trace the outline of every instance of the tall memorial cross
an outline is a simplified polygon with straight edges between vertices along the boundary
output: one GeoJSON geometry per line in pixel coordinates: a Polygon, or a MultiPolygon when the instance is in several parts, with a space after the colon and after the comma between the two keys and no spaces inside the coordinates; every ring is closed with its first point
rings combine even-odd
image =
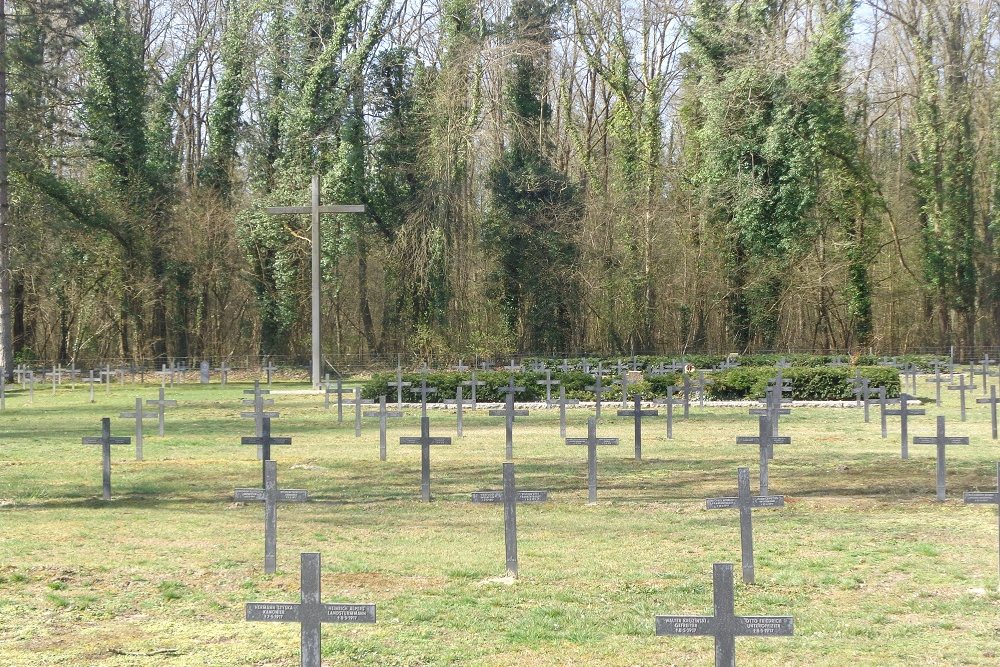
{"type": "Polygon", "coordinates": [[[445,399],[443,403],[456,406],[456,427],[457,437],[463,437],[464,426],[464,422],[463,418],[465,405],[471,405],[471,401],[466,401],[463,397],[463,389],[461,384],[456,387],[456,397],[453,399],[445,399]]]}
{"type": "Polygon", "coordinates": [[[909,458],[908,449],[908,417],[926,415],[926,410],[922,408],[910,408],[908,404],[916,398],[905,393],[901,393],[899,399],[900,409],[883,409],[883,416],[899,416],[901,420],[901,458],[905,460],[909,458]]]}
{"type": "Polygon", "coordinates": [[[667,418],[666,425],[666,435],[667,439],[672,439],[673,416],[674,394],[676,387],[672,385],[667,387],[667,397],[664,399],[655,399],[653,404],[662,405],[666,405],[666,414],[667,418]]]}
{"type": "Polygon", "coordinates": [[[335,389],[331,385],[328,379],[325,383],[324,392],[324,409],[329,410],[330,406],[330,395],[337,395],[337,408],[338,424],[343,423],[343,397],[345,393],[353,393],[353,389],[345,391],[342,385],[342,378],[338,375],[336,379],[335,389]]]}
{"type": "Polygon", "coordinates": [[[427,386],[426,378],[421,378],[420,386],[419,389],[410,390],[420,395],[421,405],[421,417],[427,417],[427,396],[431,394],[435,394],[439,391],[436,388],[427,386]]]}
{"type": "Polygon", "coordinates": [[[573,446],[586,446],[588,451],[588,503],[594,505],[597,501],[597,446],[614,446],[619,444],[618,438],[597,438],[596,417],[589,417],[588,422],[588,435],[584,438],[565,438],[565,444],[573,446]]]}
{"type": "Polygon", "coordinates": [[[477,380],[476,374],[476,370],[470,370],[470,379],[465,381],[461,382],[461,386],[469,386],[471,390],[470,394],[471,406],[474,411],[477,407],[477,387],[485,385],[485,381],[477,380]]]}
{"type": "Polygon", "coordinates": [[[926,377],[925,382],[936,384],[936,406],[941,407],[941,389],[942,385],[953,381],[953,377],[950,373],[947,377],[941,374],[941,367],[936,361],[935,366],[935,372],[933,377],[927,378],[926,377]]]}
{"type": "Polygon", "coordinates": [[[320,181],[318,175],[313,175],[311,185],[311,206],[273,207],[265,209],[269,215],[301,215],[306,214],[311,216],[311,291],[312,379],[313,386],[318,388],[321,376],[321,255],[320,214],[336,214],[365,213],[365,205],[320,205],[320,181]]]}
{"type": "Polygon", "coordinates": [[[997,490],[990,492],[965,492],[963,501],[967,504],[989,504],[998,506],[998,528],[1000,528],[1000,461],[997,464],[997,490]]]}
{"type": "MultiPolygon", "coordinates": [[[[259,436],[245,436],[241,438],[241,444],[259,446],[262,452],[262,459],[264,463],[264,473],[266,476],[266,463],[271,460],[271,447],[276,446],[291,445],[292,441],[291,437],[276,437],[271,435],[271,419],[264,416],[262,426],[262,434],[259,436]]],[[[263,482],[266,487],[266,479],[263,482]]]]}
{"type": "Polygon", "coordinates": [[[149,419],[158,418],[158,412],[143,412],[143,401],[141,397],[137,397],[134,411],[129,411],[120,413],[119,418],[135,419],[135,455],[137,461],[143,461],[143,419],[149,419]]]}
{"type": "Polygon", "coordinates": [[[714,616],[669,616],[659,615],[655,617],[656,635],[713,636],[715,641],[715,667],[736,667],[735,640],[736,636],[792,636],[794,623],[792,617],[758,616],[735,616],[734,607],[733,564],[716,562],[713,566],[713,590],[714,616]]]}
{"type": "Polygon", "coordinates": [[[164,434],[165,408],[177,406],[177,401],[165,399],[165,390],[162,386],[159,390],[158,399],[151,399],[146,401],[146,405],[156,406],[158,414],[158,433],[161,438],[164,434]]]}
{"type": "Polygon", "coordinates": [[[635,393],[633,399],[633,407],[630,409],[621,409],[617,411],[617,416],[633,417],[634,423],[634,456],[635,460],[642,460],[641,421],[643,416],[658,416],[659,412],[655,409],[642,409],[641,405],[642,399],[641,394],[635,393]]]}
{"type": "Polygon", "coordinates": [[[560,430],[560,438],[566,438],[566,408],[570,405],[579,405],[579,399],[566,399],[565,386],[561,385],[559,389],[560,430]]]}
{"type": "Polygon", "coordinates": [[[602,383],[602,375],[599,370],[595,377],[594,385],[584,387],[588,391],[592,391],[595,395],[595,404],[596,418],[600,420],[602,399],[606,387],[602,383]]]}
{"type": "Polygon", "coordinates": [[[992,439],[998,439],[998,402],[1000,402],[996,394],[996,386],[990,386],[989,397],[976,399],[976,404],[985,404],[989,405],[991,417],[992,439]]]}
{"type": "Polygon", "coordinates": [[[264,462],[264,488],[235,488],[234,493],[234,501],[239,502],[263,502],[265,511],[265,531],[264,568],[265,574],[273,574],[276,569],[277,515],[278,502],[306,502],[308,498],[308,491],[300,489],[279,489],[277,482],[277,465],[275,461],[269,460],[264,462]]]}
{"type": "Polygon", "coordinates": [[[506,453],[506,459],[509,461],[513,459],[513,439],[512,439],[514,419],[518,416],[528,416],[529,411],[525,409],[515,409],[514,397],[516,393],[525,392],[525,387],[515,386],[514,379],[515,378],[511,377],[508,386],[503,390],[506,394],[505,407],[501,410],[490,410],[488,415],[505,417],[506,453]]]}
{"type": "Polygon", "coordinates": [[[281,622],[300,623],[300,667],[322,667],[321,636],[322,623],[376,623],[376,606],[372,604],[349,604],[345,603],[325,604],[321,602],[321,557],[319,553],[301,553],[300,603],[270,603],[246,602],[245,615],[246,621],[281,622]]]}
{"type": "Polygon", "coordinates": [[[545,380],[540,380],[536,381],[536,384],[545,386],[546,398],[546,407],[552,407],[552,387],[555,386],[560,385],[560,381],[552,379],[551,369],[546,367],[544,370],[545,376],[545,380]]]}
{"type": "Polygon", "coordinates": [[[422,416],[420,421],[421,427],[421,436],[400,436],[400,445],[419,445],[421,449],[421,498],[423,502],[430,502],[431,498],[430,489],[430,447],[436,445],[452,445],[451,437],[430,437],[430,419],[426,416],[422,416]]]}
{"type": "Polygon", "coordinates": [[[959,381],[958,385],[949,385],[946,389],[959,392],[960,402],[960,421],[966,421],[966,392],[975,390],[976,386],[971,384],[967,385],[965,382],[965,378],[964,374],[959,374],[958,379],[959,381]]]}
{"type": "Polygon", "coordinates": [[[768,419],[765,415],[760,417],[758,422],[759,430],[758,436],[737,436],[735,444],[753,444],[758,446],[760,451],[759,495],[764,496],[769,495],[768,462],[772,455],[773,446],[777,444],[791,444],[791,438],[787,436],[774,436],[768,419]]]}
{"type": "Polygon", "coordinates": [[[98,437],[84,437],[81,444],[88,445],[101,445],[102,449],[102,478],[103,500],[111,500],[111,445],[126,445],[131,443],[131,438],[127,437],[111,437],[111,431],[110,418],[105,417],[101,419],[102,429],[102,434],[98,437]]]}
{"type": "Polygon", "coordinates": [[[397,410],[402,410],[402,396],[404,387],[410,387],[412,383],[403,381],[401,365],[397,364],[396,374],[396,378],[394,382],[389,382],[387,386],[396,388],[397,396],[397,410]]]}
{"type": "Polygon", "coordinates": [[[753,549],[752,514],[751,510],[755,508],[771,508],[784,506],[784,496],[777,495],[767,496],[761,495],[755,496],[751,495],[749,467],[738,467],[738,495],[734,497],[719,497],[706,499],[706,506],[707,510],[738,508],[740,513],[741,551],[742,576],[745,583],[750,584],[755,583],[755,575],[753,549]]]}
{"type": "Polygon", "coordinates": [[[945,416],[937,416],[936,436],[914,436],[913,444],[920,444],[935,445],[937,450],[936,473],[937,500],[943,502],[946,498],[946,446],[951,445],[968,445],[970,441],[968,437],[962,436],[945,436],[945,416]]]}
{"type": "Polygon", "coordinates": [[[476,503],[497,503],[502,502],[504,506],[504,527],[506,564],[507,576],[516,578],[518,574],[518,563],[516,509],[518,503],[540,503],[548,500],[548,491],[530,490],[520,491],[516,489],[514,462],[504,462],[503,467],[503,491],[480,491],[471,493],[471,502],[476,503]]]}
{"type": "Polygon", "coordinates": [[[354,405],[355,413],[355,437],[360,439],[361,435],[362,423],[363,405],[372,405],[373,401],[369,399],[362,399],[361,390],[361,386],[356,386],[353,391],[353,397],[350,403],[354,405]]]}
{"type": "Polygon", "coordinates": [[[379,396],[379,410],[376,412],[366,412],[364,416],[373,417],[378,417],[379,421],[380,437],[380,461],[385,461],[387,453],[387,436],[388,418],[396,418],[404,416],[402,411],[388,411],[386,405],[386,395],[379,396]]]}
{"type": "Polygon", "coordinates": [[[82,378],[80,382],[89,384],[89,397],[90,403],[95,403],[95,394],[94,385],[102,383],[101,382],[100,378],[95,376],[95,371],[90,369],[88,378],[82,378]]]}
{"type": "Polygon", "coordinates": [[[888,437],[887,420],[887,409],[889,404],[898,403],[900,399],[891,399],[887,398],[887,388],[881,385],[878,389],[878,395],[880,410],[880,416],[881,436],[884,440],[888,437]]]}

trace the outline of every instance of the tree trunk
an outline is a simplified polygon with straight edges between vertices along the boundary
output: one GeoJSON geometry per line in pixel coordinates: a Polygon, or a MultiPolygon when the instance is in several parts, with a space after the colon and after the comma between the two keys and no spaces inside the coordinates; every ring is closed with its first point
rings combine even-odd
{"type": "Polygon", "coordinates": [[[5,0],[0,0],[0,370],[7,379],[11,377],[13,362],[10,303],[10,264],[9,231],[10,218],[9,199],[8,159],[6,129],[7,121],[7,51],[6,47],[7,27],[5,0]]]}

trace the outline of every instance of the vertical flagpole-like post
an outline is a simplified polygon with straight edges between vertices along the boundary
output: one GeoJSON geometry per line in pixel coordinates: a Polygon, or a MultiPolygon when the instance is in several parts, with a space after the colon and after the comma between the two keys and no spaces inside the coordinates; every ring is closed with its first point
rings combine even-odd
{"type": "Polygon", "coordinates": [[[320,381],[321,332],[320,305],[321,281],[320,252],[321,248],[320,227],[320,211],[319,206],[320,186],[318,174],[313,174],[312,179],[312,197],[311,208],[312,228],[311,232],[312,242],[311,262],[312,266],[312,371],[311,380],[314,388],[318,388],[320,381]]]}

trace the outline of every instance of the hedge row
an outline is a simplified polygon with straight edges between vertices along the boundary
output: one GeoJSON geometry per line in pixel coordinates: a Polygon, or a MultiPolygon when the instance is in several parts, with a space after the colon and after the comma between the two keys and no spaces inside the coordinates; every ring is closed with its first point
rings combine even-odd
{"type": "MultiPolygon", "coordinates": [[[[774,367],[781,359],[795,367],[826,367],[827,363],[836,360],[860,366],[878,366],[884,357],[873,355],[861,355],[852,359],[845,355],[785,354],[743,354],[734,358],[741,368],[774,367]]],[[[635,361],[640,370],[644,370],[681,361],[692,364],[699,369],[709,370],[716,368],[730,357],[727,355],[690,354],[682,356],[636,356],[635,361]]],[[[913,364],[922,372],[932,372],[934,362],[947,362],[949,357],[938,355],[897,355],[894,359],[901,364],[913,364]]],[[[624,364],[631,364],[632,357],[586,357],[594,369],[601,362],[605,370],[612,371],[620,360],[624,364]]],[[[526,368],[537,362],[554,371],[563,363],[563,359],[527,358],[521,361],[526,368]]],[[[580,358],[570,360],[579,364],[580,358]]]]}
{"type": "MultiPolygon", "coordinates": [[[[844,367],[793,368],[784,369],[783,376],[793,383],[792,397],[797,400],[846,400],[852,398],[851,381],[857,369],[844,367]]],[[[741,368],[725,371],[716,371],[705,374],[710,381],[706,394],[709,399],[733,400],[763,397],[767,381],[776,375],[775,368],[741,368]]],[[[404,382],[410,382],[411,386],[403,389],[404,402],[419,402],[418,390],[422,379],[426,379],[427,385],[438,390],[427,398],[430,403],[453,398],[460,383],[469,379],[469,373],[450,372],[410,373],[403,375],[404,382]]],[[[477,372],[477,380],[485,383],[477,388],[477,400],[485,402],[502,402],[506,396],[503,390],[509,383],[512,373],[500,371],[477,372]]],[[[638,392],[646,398],[665,397],[669,386],[679,386],[684,382],[679,374],[669,373],[661,376],[644,377],[642,381],[630,385],[630,394],[638,392]]],[[[594,384],[594,377],[581,372],[559,372],[551,374],[566,390],[567,397],[593,401],[594,393],[585,388],[594,384]]],[[[874,386],[885,386],[889,397],[897,397],[901,388],[897,369],[881,367],[860,367],[861,374],[874,386]]],[[[517,401],[538,401],[545,399],[545,387],[537,382],[545,379],[544,372],[518,372],[513,374],[515,385],[524,387],[525,391],[517,395],[517,401]]],[[[391,402],[396,396],[396,388],[388,385],[395,380],[395,374],[382,373],[375,375],[363,385],[363,398],[375,399],[384,394],[391,402]]],[[[603,395],[606,400],[621,400],[621,386],[611,384],[614,378],[607,374],[603,380],[609,384],[603,395]]],[[[463,387],[463,397],[470,398],[470,387],[463,387]]],[[[553,396],[558,396],[558,388],[553,388],[553,396]]]]}

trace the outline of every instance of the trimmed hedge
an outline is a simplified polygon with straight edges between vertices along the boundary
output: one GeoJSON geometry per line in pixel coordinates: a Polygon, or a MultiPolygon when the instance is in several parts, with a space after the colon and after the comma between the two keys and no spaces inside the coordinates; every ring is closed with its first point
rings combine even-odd
{"type": "MultiPolygon", "coordinates": [[[[776,363],[783,359],[795,367],[824,367],[829,362],[837,359],[849,364],[852,359],[847,355],[793,354],[768,353],[740,355],[735,359],[742,368],[774,368],[776,363]]],[[[708,370],[716,368],[724,361],[728,359],[728,355],[716,354],[689,354],[687,355],[659,356],[645,355],[637,356],[636,361],[640,370],[648,370],[661,364],[666,365],[682,359],[700,370],[708,370]]],[[[912,363],[922,372],[932,371],[934,361],[947,362],[949,357],[938,355],[897,355],[896,360],[902,363],[912,363]]],[[[616,364],[621,361],[625,364],[631,364],[631,355],[620,357],[586,357],[594,368],[602,362],[606,372],[612,372],[616,364]]],[[[555,373],[562,363],[562,359],[546,359],[529,357],[521,361],[527,368],[533,361],[539,361],[555,373]]],[[[853,360],[856,366],[877,366],[883,357],[876,355],[860,355],[853,360]]],[[[581,358],[575,358],[570,360],[577,363],[581,358]]]]}
{"type": "MultiPolygon", "coordinates": [[[[792,400],[849,400],[854,398],[852,381],[858,368],[863,378],[867,378],[873,387],[884,386],[887,391],[887,397],[898,397],[900,390],[899,372],[893,368],[869,366],[865,367],[825,367],[784,369],[783,376],[792,383],[792,400]]],[[[723,372],[716,372],[711,375],[712,381],[707,390],[707,398],[722,400],[735,400],[747,398],[764,399],[767,381],[774,377],[776,370],[769,368],[739,368],[723,372]]]]}

